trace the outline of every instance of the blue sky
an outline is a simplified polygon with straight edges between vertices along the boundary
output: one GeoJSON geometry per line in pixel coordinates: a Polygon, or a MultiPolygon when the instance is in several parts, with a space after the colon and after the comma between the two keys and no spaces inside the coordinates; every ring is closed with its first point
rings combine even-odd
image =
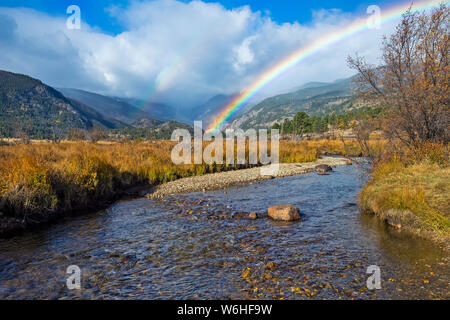
{"type": "MultiPolygon", "coordinates": [[[[269,15],[273,20],[279,23],[292,22],[306,23],[312,20],[312,10],[331,9],[339,9],[345,12],[351,12],[359,14],[364,14],[364,10],[371,4],[376,4],[381,7],[393,2],[392,0],[363,1],[359,0],[282,0],[207,0],[203,2],[219,3],[228,9],[249,5],[253,11],[259,11],[265,15],[269,15]]],[[[129,5],[130,0],[0,0],[0,6],[13,7],[23,7],[32,8],[49,14],[63,16],[68,5],[77,4],[82,10],[82,19],[90,25],[98,27],[107,33],[116,34],[125,30],[124,27],[108,14],[105,10],[112,6],[117,6],[125,8],[129,5]]],[[[187,0],[183,0],[183,2],[190,2],[187,0]]]]}
{"type": "MultiPolygon", "coordinates": [[[[368,5],[378,4],[381,10],[394,1],[378,0],[358,1],[314,0],[309,1],[291,0],[222,0],[218,6],[216,1],[154,0],[129,1],[95,0],[0,0],[0,69],[29,75],[55,87],[76,88],[113,96],[132,97],[176,105],[195,106],[218,94],[235,94],[244,90],[266,70],[293,52],[365,15],[368,5]],[[78,31],[67,27],[67,6],[77,4],[81,9],[82,27],[78,31]]],[[[396,22],[384,24],[380,29],[360,33],[324,48],[292,68],[265,87],[259,98],[279,93],[311,81],[327,82],[351,76],[356,72],[347,68],[346,57],[357,52],[373,63],[378,63],[382,36],[393,32],[396,22]]]]}

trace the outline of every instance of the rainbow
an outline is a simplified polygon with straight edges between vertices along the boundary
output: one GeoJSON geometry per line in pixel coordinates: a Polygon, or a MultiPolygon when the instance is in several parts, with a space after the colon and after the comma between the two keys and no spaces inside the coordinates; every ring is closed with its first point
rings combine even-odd
{"type": "MultiPolygon", "coordinates": [[[[360,32],[369,29],[366,17],[358,19],[351,23],[299,49],[277,63],[272,67],[266,71],[244,91],[234,99],[226,107],[221,110],[208,127],[207,131],[220,131],[226,123],[240,110],[244,107],[255,94],[285,72],[315,53],[322,49],[340,41],[360,32]]],[[[381,11],[380,23],[385,23],[400,18],[408,9],[411,5],[411,1],[381,11]]],[[[423,10],[430,9],[442,3],[442,0],[430,0],[426,1],[418,1],[412,5],[414,10],[423,10]]]]}

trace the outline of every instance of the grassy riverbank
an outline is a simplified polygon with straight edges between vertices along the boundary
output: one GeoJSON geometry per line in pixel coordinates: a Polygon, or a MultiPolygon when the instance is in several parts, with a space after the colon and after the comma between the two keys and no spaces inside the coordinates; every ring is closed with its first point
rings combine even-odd
{"type": "Polygon", "coordinates": [[[360,203],[362,208],[373,213],[392,224],[428,239],[434,240],[447,246],[450,242],[450,191],[449,187],[450,175],[450,169],[448,165],[448,146],[430,144],[419,149],[413,150],[407,150],[404,154],[393,156],[389,159],[380,162],[374,169],[373,175],[360,194],[360,203]]]}
{"type": "MultiPolygon", "coordinates": [[[[24,228],[46,222],[71,211],[98,208],[115,199],[128,189],[139,186],[152,186],[184,177],[202,175],[207,173],[227,171],[249,166],[206,165],[174,165],[171,160],[171,152],[174,142],[158,141],[154,143],[138,142],[112,143],[64,142],[57,144],[49,143],[27,144],[0,146],[0,232],[14,228],[24,228]]],[[[345,146],[338,140],[319,140],[315,141],[289,142],[282,141],[280,147],[280,161],[286,163],[315,161],[323,153],[332,154],[355,155],[361,153],[355,140],[347,140],[345,146]]]]}
{"type": "MultiPolygon", "coordinates": [[[[249,166],[206,165],[173,165],[170,156],[174,143],[166,141],[160,141],[153,143],[140,142],[112,143],[64,142],[58,144],[46,143],[23,145],[0,146],[0,236],[43,224],[74,211],[96,210],[110,203],[134,187],[150,187],[185,177],[200,176],[208,173],[221,172],[245,168],[249,166]]],[[[450,231],[449,215],[450,209],[448,183],[450,179],[450,170],[448,166],[448,148],[441,146],[430,146],[426,149],[411,151],[385,159],[376,166],[371,179],[360,194],[360,203],[362,208],[417,234],[443,243],[448,242],[450,231]]],[[[282,141],[280,147],[280,163],[300,163],[317,161],[320,155],[327,154],[350,156],[357,156],[362,152],[356,140],[330,140],[325,139],[299,142],[282,141]]],[[[376,153],[383,149],[384,141],[372,140],[371,147],[376,153]]]]}

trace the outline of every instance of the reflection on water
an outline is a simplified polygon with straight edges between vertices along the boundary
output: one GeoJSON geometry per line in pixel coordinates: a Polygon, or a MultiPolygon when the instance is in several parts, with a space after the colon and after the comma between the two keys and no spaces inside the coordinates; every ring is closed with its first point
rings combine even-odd
{"type": "Polygon", "coordinates": [[[107,299],[115,298],[130,299],[241,299],[250,298],[271,299],[275,298],[298,299],[310,298],[319,299],[441,299],[450,297],[449,288],[450,277],[448,257],[437,246],[389,228],[370,215],[360,214],[356,204],[356,195],[362,185],[356,167],[341,167],[328,177],[311,174],[267,181],[214,192],[183,195],[161,201],[142,199],[120,202],[100,213],[81,217],[59,224],[40,232],[0,241],[0,298],[42,298],[49,299],[72,298],[107,299]],[[265,213],[268,206],[287,202],[300,207],[304,221],[293,223],[279,223],[268,220],[265,213]],[[82,269],[82,291],[69,291],[66,287],[66,268],[74,263],[82,269]],[[371,291],[366,289],[366,270],[369,265],[377,265],[381,268],[382,290],[371,291]],[[262,218],[253,221],[246,218],[249,211],[256,211],[262,218]]]}
{"type": "Polygon", "coordinates": [[[437,257],[445,258],[445,254],[440,248],[420,239],[415,236],[392,228],[373,216],[368,214],[362,214],[361,219],[365,228],[364,229],[368,236],[376,242],[386,255],[393,259],[399,260],[422,269],[428,264],[433,263],[437,257]]]}

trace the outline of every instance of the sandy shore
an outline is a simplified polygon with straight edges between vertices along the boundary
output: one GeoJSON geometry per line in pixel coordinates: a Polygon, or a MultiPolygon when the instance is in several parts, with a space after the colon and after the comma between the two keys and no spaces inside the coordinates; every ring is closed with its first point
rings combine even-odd
{"type": "Polygon", "coordinates": [[[261,167],[232,171],[209,174],[202,176],[197,176],[184,178],[157,186],[151,190],[147,197],[152,198],[161,198],[167,195],[183,193],[196,192],[221,189],[242,183],[271,179],[279,177],[283,177],[303,174],[313,172],[318,164],[326,164],[332,167],[348,165],[352,164],[351,160],[344,158],[328,157],[324,157],[316,162],[285,164],[280,164],[280,168],[277,174],[273,176],[261,176],[260,172],[261,167]]]}

